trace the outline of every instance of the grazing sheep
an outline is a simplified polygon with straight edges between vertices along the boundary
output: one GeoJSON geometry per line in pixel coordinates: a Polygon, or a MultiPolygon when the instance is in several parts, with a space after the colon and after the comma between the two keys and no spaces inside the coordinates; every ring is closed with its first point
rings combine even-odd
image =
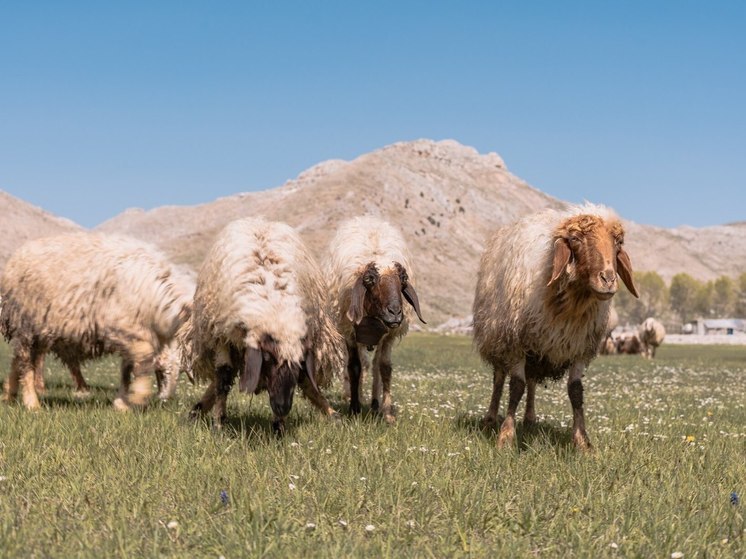
{"type": "Polygon", "coordinates": [[[40,407],[35,384],[43,385],[42,368],[45,354],[51,351],[69,368],[79,390],[87,388],[79,367],[86,360],[113,353],[122,356],[120,391],[114,402],[116,409],[127,410],[132,405],[145,405],[150,393],[150,381],[147,375],[154,370],[156,358],[191,312],[190,281],[173,267],[162,254],[149,245],[129,238],[92,233],[75,233],[29,241],[14,253],[6,264],[0,286],[3,302],[0,318],[0,329],[14,349],[11,372],[5,386],[5,399],[14,400],[21,385],[24,405],[31,410],[40,407]]]}
{"type": "Polygon", "coordinates": [[[348,351],[347,376],[350,392],[350,409],[355,415],[361,411],[360,398],[361,377],[369,365],[366,349],[371,350],[377,345],[372,364],[372,386],[371,407],[376,411],[379,407],[387,423],[394,422],[390,389],[392,369],[391,354],[394,341],[403,337],[408,332],[410,311],[403,308],[402,297],[412,306],[419,319],[423,323],[417,294],[414,287],[409,255],[401,235],[391,224],[374,217],[358,217],[346,221],[340,226],[331,242],[326,267],[330,280],[338,329],[345,338],[348,351]]]}
{"type": "Polygon", "coordinates": [[[559,379],[569,370],[567,389],[573,412],[573,442],[579,449],[590,449],[591,445],[584,426],[582,376],[588,364],[596,355],[607,330],[612,297],[617,290],[619,276],[633,296],[638,296],[633,280],[630,258],[622,247],[624,232],[620,220],[610,209],[592,204],[571,207],[563,211],[549,210],[528,216],[513,224],[497,230],[488,243],[480,262],[474,306],[474,340],[480,354],[493,368],[493,390],[489,409],[484,419],[486,424],[495,424],[506,373],[510,375],[510,391],[507,415],[501,426],[497,442],[499,447],[512,443],[515,435],[515,413],[524,391],[528,391],[524,422],[535,422],[534,398],[537,383],[549,379],[559,379]]]}
{"type": "Polygon", "coordinates": [[[319,268],[295,231],[289,225],[250,218],[234,221],[225,227],[208,253],[199,272],[191,328],[193,371],[198,378],[208,379],[212,382],[192,411],[192,417],[204,415],[214,407],[215,425],[221,426],[226,416],[226,399],[236,375],[240,375],[239,390],[246,393],[258,393],[265,388],[268,392],[273,413],[273,429],[278,435],[285,431],[285,419],[291,409],[295,388],[299,383],[305,396],[327,416],[337,415],[319,389],[331,383],[333,372],[341,368],[343,361],[343,341],[328,313],[328,289],[319,268]]]}
{"type": "Polygon", "coordinates": [[[635,333],[624,333],[615,339],[617,353],[622,354],[634,355],[642,353],[643,348],[638,335],[635,333]]]}
{"type": "Polygon", "coordinates": [[[649,317],[639,326],[638,333],[641,345],[641,352],[644,357],[650,359],[655,358],[656,349],[664,340],[666,332],[664,326],[656,319],[649,317]]]}

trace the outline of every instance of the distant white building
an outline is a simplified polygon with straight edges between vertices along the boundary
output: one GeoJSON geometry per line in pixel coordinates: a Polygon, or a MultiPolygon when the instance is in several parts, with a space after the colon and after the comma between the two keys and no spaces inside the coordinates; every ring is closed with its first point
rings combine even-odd
{"type": "Polygon", "coordinates": [[[718,319],[699,319],[691,323],[693,327],[692,332],[700,335],[719,334],[723,334],[732,335],[736,333],[742,333],[746,332],[746,319],[726,318],[718,319]]]}

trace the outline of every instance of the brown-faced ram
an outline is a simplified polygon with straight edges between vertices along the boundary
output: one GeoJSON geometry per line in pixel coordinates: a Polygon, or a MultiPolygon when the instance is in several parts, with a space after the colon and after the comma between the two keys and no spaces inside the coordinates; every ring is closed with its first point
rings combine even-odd
{"type": "Polygon", "coordinates": [[[608,207],[586,204],[561,211],[549,210],[528,216],[510,225],[497,230],[488,243],[480,262],[474,306],[474,340],[480,356],[493,367],[493,392],[484,423],[497,424],[499,403],[506,375],[510,375],[510,390],[507,413],[498,434],[498,447],[512,444],[515,434],[515,412],[526,388],[527,400],[524,422],[535,422],[534,398],[537,383],[550,379],[559,379],[568,371],[567,391],[573,410],[572,438],[577,448],[589,449],[591,445],[584,426],[582,377],[587,366],[596,355],[607,331],[612,296],[617,292],[619,277],[634,296],[639,296],[633,280],[630,258],[623,247],[624,231],[619,219],[608,207]]]}
{"type": "Polygon", "coordinates": [[[414,287],[410,258],[402,235],[391,224],[374,217],[367,216],[349,219],[341,225],[331,242],[326,269],[330,279],[337,326],[347,342],[348,358],[345,381],[350,392],[350,409],[355,415],[361,411],[360,396],[361,378],[370,366],[367,350],[376,348],[372,363],[372,384],[371,407],[375,410],[379,409],[388,423],[395,421],[390,390],[392,370],[391,353],[394,341],[405,336],[408,330],[411,312],[402,302],[407,302],[423,323],[418,297],[414,287]]]}

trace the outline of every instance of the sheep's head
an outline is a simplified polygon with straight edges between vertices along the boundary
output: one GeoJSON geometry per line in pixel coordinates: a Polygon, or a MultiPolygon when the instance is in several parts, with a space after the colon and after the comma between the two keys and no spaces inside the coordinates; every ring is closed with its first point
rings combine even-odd
{"type": "Polygon", "coordinates": [[[577,288],[587,290],[599,300],[608,300],[615,294],[618,288],[617,278],[620,277],[627,288],[635,297],[639,297],[633,278],[631,261],[623,247],[624,231],[620,222],[616,219],[606,220],[597,215],[578,215],[568,219],[561,224],[555,235],[552,272],[548,285],[552,285],[564,276],[577,288]]]}
{"type": "MultiPolygon", "coordinates": [[[[420,321],[425,322],[421,315],[417,293],[410,282],[405,268],[400,264],[395,262],[393,266],[380,273],[374,262],[370,262],[360,271],[352,289],[350,305],[346,316],[357,326],[362,324],[366,326],[365,318],[380,322],[388,329],[398,328],[403,319],[403,311],[402,304],[404,299],[413,307],[420,321]]],[[[371,324],[370,328],[375,329],[371,324]]]]}
{"type": "Polygon", "coordinates": [[[239,390],[246,393],[257,393],[264,389],[268,391],[271,409],[279,422],[274,427],[277,432],[282,432],[284,419],[289,413],[292,408],[293,398],[296,387],[305,375],[313,386],[318,390],[315,379],[315,360],[310,342],[303,339],[304,359],[299,363],[282,358],[277,344],[271,336],[264,336],[260,343],[260,348],[248,347],[245,353],[243,367],[239,380],[239,390]]]}

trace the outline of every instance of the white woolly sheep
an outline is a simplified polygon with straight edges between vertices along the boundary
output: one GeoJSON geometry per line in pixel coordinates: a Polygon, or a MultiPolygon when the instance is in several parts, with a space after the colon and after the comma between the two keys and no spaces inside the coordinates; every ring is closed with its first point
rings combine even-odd
{"type": "Polygon", "coordinates": [[[644,357],[650,359],[654,358],[657,348],[664,340],[666,333],[664,325],[654,318],[649,317],[641,324],[638,330],[639,337],[642,348],[641,352],[644,357]]]}
{"type": "Polygon", "coordinates": [[[348,357],[346,381],[349,385],[351,413],[360,413],[360,378],[369,366],[366,349],[377,348],[373,358],[371,408],[381,412],[388,423],[394,422],[390,389],[392,369],[391,352],[394,341],[403,337],[408,332],[410,311],[403,312],[402,297],[409,303],[423,323],[417,294],[414,288],[410,258],[402,235],[391,224],[374,217],[357,217],[341,224],[331,242],[326,269],[329,276],[338,329],[345,338],[348,351],[348,357]]]}
{"type": "Polygon", "coordinates": [[[198,378],[208,379],[212,382],[192,411],[192,417],[204,415],[214,407],[215,425],[221,426],[226,416],[226,399],[236,375],[240,374],[239,389],[247,394],[267,389],[273,414],[273,430],[279,435],[285,431],[285,419],[291,409],[295,387],[299,384],[305,396],[328,417],[336,414],[318,388],[327,386],[343,362],[343,341],[328,313],[328,288],[319,268],[295,231],[286,224],[248,218],[235,221],[225,227],[206,256],[198,275],[191,335],[193,370],[198,378]]]}
{"type": "Polygon", "coordinates": [[[584,426],[582,376],[588,364],[596,356],[607,329],[612,295],[617,291],[619,276],[633,296],[639,296],[633,281],[631,261],[622,246],[624,233],[620,220],[610,209],[592,204],[571,207],[563,211],[549,210],[528,216],[511,225],[498,229],[489,241],[480,262],[474,306],[474,340],[480,356],[493,367],[493,390],[489,409],[484,419],[486,424],[495,424],[506,373],[510,375],[509,405],[497,439],[498,447],[513,443],[515,435],[515,413],[525,388],[528,392],[524,423],[535,422],[534,396],[537,382],[560,378],[569,370],[567,389],[573,412],[573,443],[580,449],[592,448],[584,426]]]}
{"type": "Polygon", "coordinates": [[[69,368],[79,389],[88,388],[80,372],[80,365],[87,360],[107,354],[118,354],[122,357],[120,390],[114,404],[117,409],[126,410],[132,405],[145,405],[151,391],[148,374],[154,371],[156,357],[171,340],[191,311],[191,281],[172,266],[161,253],[148,244],[125,237],[86,232],[63,235],[29,241],[16,251],[6,263],[0,286],[4,304],[0,313],[0,329],[14,349],[11,372],[5,386],[5,399],[14,400],[21,385],[24,406],[31,409],[40,407],[35,384],[41,379],[45,353],[51,351],[69,368]]]}

